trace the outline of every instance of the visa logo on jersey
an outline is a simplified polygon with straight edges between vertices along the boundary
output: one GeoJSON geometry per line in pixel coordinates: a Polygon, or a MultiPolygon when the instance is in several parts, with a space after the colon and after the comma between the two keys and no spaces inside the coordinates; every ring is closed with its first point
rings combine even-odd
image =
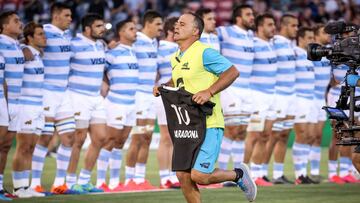
{"type": "Polygon", "coordinates": [[[128,65],[129,69],[139,69],[138,64],[136,63],[129,63],[128,65]]]}
{"type": "Polygon", "coordinates": [[[70,52],[71,50],[71,46],[67,45],[63,46],[60,46],[60,51],[63,52],[70,52]]]}
{"type": "Polygon", "coordinates": [[[24,64],[25,62],[25,61],[24,57],[15,57],[15,60],[16,64],[24,64]]]}
{"type": "Polygon", "coordinates": [[[95,65],[101,64],[105,64],[105,58],[92,58],[91,61],[92,64],[95,65]]]}

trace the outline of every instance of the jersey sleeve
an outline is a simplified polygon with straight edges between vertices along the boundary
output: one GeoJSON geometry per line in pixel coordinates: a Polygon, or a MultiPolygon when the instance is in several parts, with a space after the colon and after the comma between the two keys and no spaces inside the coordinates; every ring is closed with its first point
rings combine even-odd
{"type": "Polygon", "coordinates": [[[113,64],[114,56],[110,53],[109,53],[110,51],[110,50],[106,52],[105,57],[106,62],[105,63],[105,72],[109,70],[110,66],[113,64]]]}
{"type": "Polygon", "coordinates": [[[203,63],[206,70],[218,76],[225,71],[230,68],[233,64],[227,59],[223,56],[217,51],[216,50],[211,48],[208,48],[204,50],[203,55],[203,63]]]}

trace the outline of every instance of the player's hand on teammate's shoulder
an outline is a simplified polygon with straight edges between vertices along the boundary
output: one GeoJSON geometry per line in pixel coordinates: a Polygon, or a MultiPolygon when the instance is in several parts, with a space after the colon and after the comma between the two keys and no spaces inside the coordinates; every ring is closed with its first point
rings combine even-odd
{"type": "Polygon", "coordinates": [[[108,44],[108,48],[111,49],[112,49],[119,45],[120,43],[120,42],[113,40],[111,40],[108,44]]]}
{"type": "Polygon", "coordinates": [[[34,56],[30,49],[26,47],[25,46],[22,50],[22,51],[24,55],[25,61],[30,61],[34,60],[34,56]]]}

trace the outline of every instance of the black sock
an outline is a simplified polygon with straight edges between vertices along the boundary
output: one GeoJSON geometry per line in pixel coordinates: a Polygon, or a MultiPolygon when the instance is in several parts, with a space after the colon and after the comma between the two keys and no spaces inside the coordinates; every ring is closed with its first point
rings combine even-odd
{"type": "Polygon", "coordinates": [[[236,179],[235,177],[234,182],[238,182],[240,178],[241,179],[243,176],[243,170],[238,168],[235,168],[234,170],[236,174],[236,179]]]}

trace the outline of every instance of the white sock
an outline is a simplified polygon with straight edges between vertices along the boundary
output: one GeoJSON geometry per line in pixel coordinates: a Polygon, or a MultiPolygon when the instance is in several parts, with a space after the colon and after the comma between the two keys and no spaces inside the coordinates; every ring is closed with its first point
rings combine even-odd
{"type": "Polygon", "coordinates": [[[337,175],[338,164],[337,160],[329,160],[328,165],[328,177],[329,179],[336,175],[337,175]]]}
{"type": "Polygon", "coordinates": [[[66,179],[66,183],[68,188],[70,188],[74,185],[76,184],[77,180],[77,176],[74,172],[74,174],[67,174],[66,179]]]}
{"type": "Polygon", "coordinates": [[[231,153],[232,142],[229,138],[223,137],[221,145],[220,153],[218,159],[219,168],[223,170],[226,170],[227,168],[231,153]]]}
{"type": "Polygon", "coordinates": [[[145,182],[146,165],[145,163],[136,163],[135,168],[135,176],[134,180],[136,184],[142,183],[145,182]]]}
{"type": "Polygon", "coordinates": [[[244,160],[244,155],[245,145],[244,141],[232,141],[232,148],[231,152],[234,164],[234,168],[239,168],[241,164],[244,160]]]}
{"type": "Polygon", "coordinates": [[[32,159],[32,165],[31,163],[32,171],[31,188],[35,188],[36,186],[41,185],[41,178],[45,160],[46,155],[48,151],[48,148],[45,147],[38,144],[36,144],[33,154],[32,159]]]}
{"type": "Polygon", "coordinates": [[[250,166],[251,164],[251,173],[252,177],[254,180],[261,177],[261,173],[262,165],[260,164],[251,163],[250,166]]]}
{"type": "Polygon", "coordinates": [[[134,179],[135,177],[135,167],[133,167],[125,166],[125,185],[127,185],[129,181],[134,179]]]}
{"type": "Polygon", "coordinates": [[[109,161],[110,177],[109,186],[110,188],[114,188],[118,186],[120,182],[120,173],[122,161],[122,151],[121,149],[113,148],[111,154],[110,160],[109,161]]]}
{"type": "Polygon", "coordinates": [[[320,169],[321,151],[321,147],[319,146],[311,146],[309,158],[310,161],[311,171],[310,170],[311,175],[320,175],[320,169]]]}
{"type": "MultiPolygon", "coordinates": [[[[72,149],[71,147],[67,147],[61,144],[58,149],[57,151],[56,166],[57,167],[55,179],[53,184],[55,187],[63,185],[65,182],[66,172],[68,168],[70,161],[70,160],[72,149]]],[[[76,174],[75,176],[75,181],[76,179],[76,174]]]]}
{"type": "Polygon", "coordinates": [[[162,169],[164,170],[159,170],[159,173],[161,185],[165,185],[168,180],[170,180],[170,170],[168,169],[162,169]]]}
{"type": "Polygon", "coordinates": [[[283,176],[284,170],[284,164],[282,163],[278,163],[274,162],[273,169],[273,178],[276,179],[277,179],[283,176]]]}
{"type": "Polygon", "coordinates": [[[104,183],[106,183],[106,174],[109,163],[110,155],[111,157],[111,152],[105,149],[101,149],[100,153],[97,160],[97,179],[96,186],[99,187],[104,183]]]}

